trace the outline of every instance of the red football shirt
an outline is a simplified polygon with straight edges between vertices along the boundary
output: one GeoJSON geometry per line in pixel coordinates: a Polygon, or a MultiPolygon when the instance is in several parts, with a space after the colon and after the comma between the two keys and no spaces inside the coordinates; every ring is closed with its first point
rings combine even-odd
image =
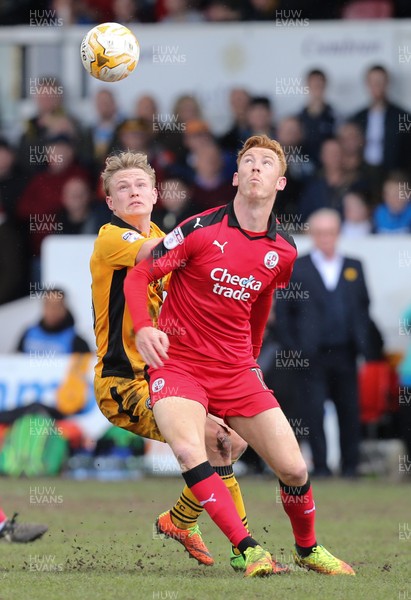
{"type": "Polygon", "coordinates": [[[162,307],[158,324],[160,329],[167,333],[170,341],[169,356],[186,361],[216,360],[226,364],[248,364],[258,355],[275,288],[287,286],[290,278],[297,251],[293,240],[272,217],[267,232],[257,235],[250,235],[239,226],[232,202],[227,205],[218,207],[189,218],[167,235],[160,244],[153,249],[151,256],[130,270],[125,282],[125,293],[136,333],[141,327],[153,325],[146,309],[147,285],[173,270],[166,299],[162,307]]]}

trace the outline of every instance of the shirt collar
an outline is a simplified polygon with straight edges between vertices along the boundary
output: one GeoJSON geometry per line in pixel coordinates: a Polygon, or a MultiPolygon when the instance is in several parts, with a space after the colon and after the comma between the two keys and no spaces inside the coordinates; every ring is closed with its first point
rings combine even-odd
{"type": "Polygon", "coordinates": [[[122,228],[131,229],[137,232],[142,235],[144,234],[140,231],[140,230],[119,218],[119,217],[113,214],[111,220],[111,224],[122,228]]]}
{"type": "Polygon", "coordinates": [[[311,258],[315,265],[322,264],[320,265],[329,264],[338,264],[342,261],[342,257],[339,253],[335,253],[332,258],[327,258],[322,251],[317,248],[315,248],[310,252],[311,258]]]}
{"type": "MultiPolygon", "coordinates": [[[[235,227],[243,231],[238,221],[234,209],[234,205],[232,200],[226,207],[226,213],[228,216],[228,227],[235,227]]],[[[277,228],[276,218],[274,214],[275,213],[271,213],[270,221],[267,233],[266,232],[265,236],[273,240],[277,239],[276,238],[277,228]]]]}

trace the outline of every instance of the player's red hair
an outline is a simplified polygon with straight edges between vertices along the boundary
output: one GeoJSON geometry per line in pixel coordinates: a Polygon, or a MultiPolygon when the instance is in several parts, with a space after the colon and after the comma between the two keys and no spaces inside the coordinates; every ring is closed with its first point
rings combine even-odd
{"type": "Polygon", "coordinates": [[[237,166],[238,166],[243,156],[246,152],[252,148],[265,148],[273,151],[277,155],[281,169],[280,170],[280,176],[282,176],[286,173],[287,165],[285,155],[283,150],[281,146],[277,141],[270,138],[266,135],[256,135],[252,136],[245,141],[242,148],[238,153],[237,158],[237,166]]]}

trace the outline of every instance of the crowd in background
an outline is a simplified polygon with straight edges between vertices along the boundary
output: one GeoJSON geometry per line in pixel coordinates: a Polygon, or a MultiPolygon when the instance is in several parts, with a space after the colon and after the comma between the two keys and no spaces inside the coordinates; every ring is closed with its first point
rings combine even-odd
{"type": "Polygon", "coordinates": [[[231,127],[222,135],[216,135],[204,116],[201,104],[193,94],[181,94],[164,120],[158,108],[158,98],[147,95],[137,96],[131,113],[126,115],[120,110],[116,91],[109,87],[100,88],[93,99],[94,121],[91,126],[73,116],[65,102],[63,88],[55,78],[40,78],[35,101],[35,114],[23,125],[21,139],[13,143],[4,136],[0,138],[0,254],[2,258],[0,303],[4,303],[26,294],[30,281],[40,281],[40,253],[43,239],[50,234],[95,234],[110,218],[99,176],[108,153],[129,149],[146,153],[157,174],[159,198],[153,214],[153,221],[167,233],[180,221],[194,214],[230,201],[236,192],[230,181],[236,168],[236,155],[243,141],[250,135],[264,133],[278,140],[283,146],[288,164],[286,189],[278,194],[275,210],[279,221],[292,233],[302,233],[309,215],[320,207],[337,208],[343,222],[342,235],[355,237],[370,234],[411,232],[411,137],[406,126],[411,120],[411,115],[403,108],[392,103],[389,96],[389,74],[383,66],[376,65],[368,69],[362,85],[367,87],[369,103],[343,119],[327,99],[327,74],[314,68],[305,76],[308,94],[302,95],[300,111],[277,119],[275,107],[267,95],[253,96],[246,88],[232,88],[229,97],[231,127]]]}
{"type": "Polygon", "coordinates": [[[35,11],[39,14],[46,10],[45,18],[54,21],[59,18],[66,24],[88,24],[112,21],[123,23],[143,22],[154,23],[187,23],[243,21],[266,21],[281,18],[322,19],[397,18],[410,18],[411,10],[408,0],[335,0],[331,2],[324,0],[318,0],[314,3],[309,3],[302,0],[42,0],[34,2],[30,0],[20,0],[16,2],[5,2],[0,5],[0,23],[9,25],[28,24],[30,17],[30,11],[35,11]]]}

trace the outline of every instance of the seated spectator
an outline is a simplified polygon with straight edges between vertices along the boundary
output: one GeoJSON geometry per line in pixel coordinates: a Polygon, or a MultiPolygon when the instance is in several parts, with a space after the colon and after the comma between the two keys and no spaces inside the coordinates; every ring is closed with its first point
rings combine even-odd
{"type": "Polygon", "coordinates": [[[222,148],[231,152],[237,153],[248,135],[247,111],[250,103],[251,97],[248,91],[243,88],[234,88],[230,90],[229,98],[229,102],[232,119],[232,124],[229,130],[219,138],[219,142],[222,148]]]}
{"type": "Polygon", "coordinates": [[[154,22],[155,18],[153,7],[152,5],[145,2],[130,0],[113,0],[112,5],[113,17],[113,21],[117,23],[128,24],[147,22],[154,22]]]}
{"type": "Polygon", "coordinates": [[[297,115],[303,125],[304,141],[307,151],[314,162],[319,166],[319,156],[321,145],[326,139],[331,137],[335,134],[336,118],[334,110],[326,100],[327,77],[323,70],[317,69],[312,69],[306,76],[306,85],[309,91],[307,104],[303,108],[297,115]]]}
{"type": "Polygon", "coordinates": [[[150,147],[152,128],[151,123],[144,119],[140,118],[127,118],[118,124],[115,130],[110,144],[108,153],[129,150],[135,152],[144,152],[150,155],[151,151],[150,147]]]}
{"type": "Polygon", "coordinates": [[[376,233],[402,234],[411,232],[411,203],[409,198],[410,192],[410,187],[406,176],[400,173],[392,173],[385,181],[383,185],[382,197],[383,203],[376,208],[373,216],[374,228],[376,233]]]}
{"type": "Polygon", "coordinates": [[[153,220],[156,224],[163,232],[168,233],[179,223],[188,218],[197,212],[194,208],[191,199],[191,193],[190,186],[182,178],[166,178],[159,186],[159,198],[160,208],[155,207],[153,214],[153,220]]]}
{"type": "Polygon", "coordinates": [[[35,92],[36,113],[27,123],[19,142],[18,154],[21,167],[30,174],[43,170],[45,164],[36,160],[36,156],[43,152],[49,138],[59,135],[66,135],[73,139],[78,159],[86,165],[90,165],[90,148],[84,129],[78,120],[71,115],[64,105],[63,85],[55,76],[35,78],[35,84],[31,85],[30,92],[35,92]]]}
{"type": "Polygon", "coordinates": [[[208,124],[205,120],[193,119],[186,122],[181,137],[181,147],[175,164],[170,167],[169,173],[175,176],[181,177],[186,180],[192,182],[194,175],[194,168],[193,157],[198,148],[215,140],[208,124]]]}
{"type": "MultiPolygon", "coordinates": [[[[167,141],[168,136],[173,133],[174,123],[173,123],[170,115],[160,113],[157,101],[151,94],[143,94],[137,98],[134,111],[134,117],[137,119],[143,120],[151,126],[150,143],[153,151],[158,152],[166,148],[166,143],[163,142],[163,137],[167,141]]],[[[172,154],[169,159],[174,159],[174,155],[172,154]]]]}
{"type": "Polygon", "coordinates": [[[377,203],[381,195],[380,189],[376,186],[373,187],[373,176],[372,169],[364,160],[364,136],[362,131],[358,124],[350,121],[346,121],[337,128],[336,137],[340,144],[342,151],[342,165],[348,182],[355,183],[361,182],[364,192],[369,198],[369,203],[377,203]]]}
{"type": "Polygon", "coordinates": [[[238,3],[233,0],[206,0],[205,6],[203,10],[203,13],[207,21],[214,22],[225,22],[241,20],[241,12],[238,6],[238,3]]]}
{"type": "Polygon", "coordinates": [[[65,182],[62,189],[62,209],[58,214],[57,218],[60,225],[59,233],[68,235],[81,234],[97,234],[101,226],[111,220],[111,214],[106,204],[101,202],[93,202],[92,191],[89,183],[82,178],[74,177],[65,182]]]}
{"type": "Polygon", "coordinates": [[[186,154],[183,137],[187,127],[187,124],[191,121],[203,121],[201,105],[195,96],[188,94],[181,94],[175,101],[173,105],[170,118],[173,125],[169,128],[165,126],[159,137],[162,148],[166,151],[170,152],[177,162],[184,161],[186,154]]]}
{"type": "Polygon", "coordinates": [[[25,330],[18,343],[16,351],[28,355],[32,361],[51,361],[61,355],[71,355],[64,378],[55,390],[55,404],[51,405],[40,395],[36,401],[31,404],[0,413],[0,423],[11,424],[24,415],[36,414],[58,419],[62,429],[62,435],[67,438],[71,448],[81,446],[85,441],[78,425],[69,420],[71,416],[82,411],[87,403],[89,396],[87,377],[91,364],[94,358],[86,341],[77,333],[73,316],[68,307],[65,292],[58,288],[51,288],[43,292],[42,314],[39,321],[25,330]],[[65,423],[60,423],[61,418],[65,423]]]}
{"type": "Polygon", "coordinates": [[[191,9],[188,0],[163,0],[163,4],[165,11],[165,15],[161,19],[160,23],[192,23],[204,21],[204,16],[199,10],[191,9]]]}
{"type": "Polygon", "coordinates": [[[297,181],[302,181],[313,174],[315,170],[315,166],[312,161],[305,145],[303,138],[303,130],[300,122],[297,117],[289,116],[280,120],[277,129],[277,139],[282,146],[286,156],[287,164],[287,178],[291,177],[297,181]]]}
{"type": "Polygon", "coordinates": [[[158,105],[156,99],[152,95],[148,94],[143,94],[138,97],[135,105],[134,116],[139,119],[143,119],[149,122],[153,122],[154,119],[159,112],[158,105]]]}
{"type": "Polygon", "coordinates": [[[292,19],[293,12],[298,15],[294,20],[298,19],[317,20],[328,20],[341,18],[341,7],[346,0],[334,0],[331,2],[328,0],[316,0],[316,2],[308,2],[305,0],[278,0],[278,4],[277,6],[279,18],[288,19],[292,19]]]}
{"type": "Polygon", "coordinates": [[[89,126],[87,132],[91,139],[91,143],[93,155],[93,161],[96,172],[100,172],[100,168],[103,164],[108,153],[110,144],[115,130],[118,124],[124,120],[118,107],[116,98],[111,89],[105,88],[98,90],[94,97],[94,108],[95,122],[89,126]]]}
{"type": "Polygon", "coordinates": [[[200,120],[204,118],[201,106],[198,100],[194,95],[188,94],[181,94],[176,100],[173,106],[172,112],[176,117],[177,121],[183,123],[187,124],[190,120],[200,120]]]}
{"type": "Polygon", "coordinates": [[[0,305],[14,300],[23,296],[27,293],[28,285],[27,286],[28,275],[26,265],[26,254],[22,237],[19,231],[10,220],[6,212],[3,208],[0,196],[0,305]]]}
{"type": "Polygon", "coordinates": [[[23,333],[17,345],[17,351],[35,356],[49,356],[62,354],[81,353],[86,353],[90,352],[87,342],[77,334],[75,327],[74,318],[67,305],[65,292],[60,289],[54,288],[44,292],[43,307],[42,317],[39,322],[27,328],[23,333]]]}
{"type": "Polygon", "coordinates": [[[303,140],[303,130],[300,120],[296,117],[291,116],[282,118],[278,123],[276,140],[281,144],[284,151],[287,163],[287,173],[286,171],[287,184],[285,188],[278,196],[275,207],[277,216],[281,220],[282,216],[296,214],[301,191],[304,184],[315,172],[315,166],[308,153],[303,140]]]}
{"type": "Polygon", "coordinates": [[[17,156],[15,148],[4,138],[0,138],[0,196],[3,212],[7,217],[9,223],[15,222],[15,216],[18,199],[27,183],[27,177],[23,174],[21,169],[17,162],[17,156]]]}
{"type": "Polygon", "coordinates": [[[235,195],[236,189],[228,179],[224,176],[224,159],[223,154],[219,146],[214,142],[208,142],[199,146],[193,154],[193,160],[194,174],[191,199],[192,205],[195,213],[204,211],[227,203],[233,199],[235,195]]]}
{"type": "Polygon", "coordinates": [[[364,193],[361,191],[351,190],[344,194],[342,200],[343,216],[343,220],[341,228],[341,235],[345,237],[358,238],[372,233],[372,222],[370,216],[370,208],[364,193]]]}
{"type": "Polygon", "coordinates": [[[388,173],[393,170],[407,168],[411,159],[411,147],[409,133],[401,130],[401,122],[411,122],[411,115],[403,108],[398,106],[391,102],[388,95],[389,81],[388,71],[382,65],[375,65],[368,69],[366,75],[366,83],[370,99],[369,104],[348,119],[359,124],[365,136],[364,160],[375,172],[375,178],[380,185],[388,173]]]}
{"type": "Polygon", "coordinates": [[[43,239],[49,234],[58,233],[61,227],[57,220],[57,214],[62,206],[62,189],[65,182],[74,177],[79,177],[89,182],[89,173],[78,161],[76,155],[74,141],[66,135],[59,135],[48,140],[45,149],[45,154],[38,156],[46,165],[46,169],[33,177],[25,188],[19,200],[16,213],[18,218],[27,234],[31,259],[31,280],[40,282],[40,249],[43,239]]]}
{"type": "Polygon", "coordinates": [[[274,120],[272,106],[268,97],[262,96],[258,96],[252,98],[248,107],[247,114],[248,131],[247,136],[267,134],[266,135],[271,138],[276,138],[276,133],[274,125],[274,120]]]}
{"type": "Polygon", "coordinates": [[[311,213],[320,208],[335,208],[342,216],[342,197],[352,185],[352,181],[348,179],[343,167],[341,144],[334,137],[322,143],[320,154],[321,170],[306,182],[302,190],[298,210],[303,221],[307,220],[311,213]]]}
{"type": "Polygon", "coordinates": [[[394,17],[394,4],[393,0],[352,0],[344,4],[341,15],[342,19],[389,19],[394,17]]]}
{"type": "Polygon", "coordinates": [[[276,18],[276,10],[278,7],[278,0],[248,0],[245,4],[243,11],[243,19],[249,21],[264,21],[268,20],[271,21],[276,18]]]}

